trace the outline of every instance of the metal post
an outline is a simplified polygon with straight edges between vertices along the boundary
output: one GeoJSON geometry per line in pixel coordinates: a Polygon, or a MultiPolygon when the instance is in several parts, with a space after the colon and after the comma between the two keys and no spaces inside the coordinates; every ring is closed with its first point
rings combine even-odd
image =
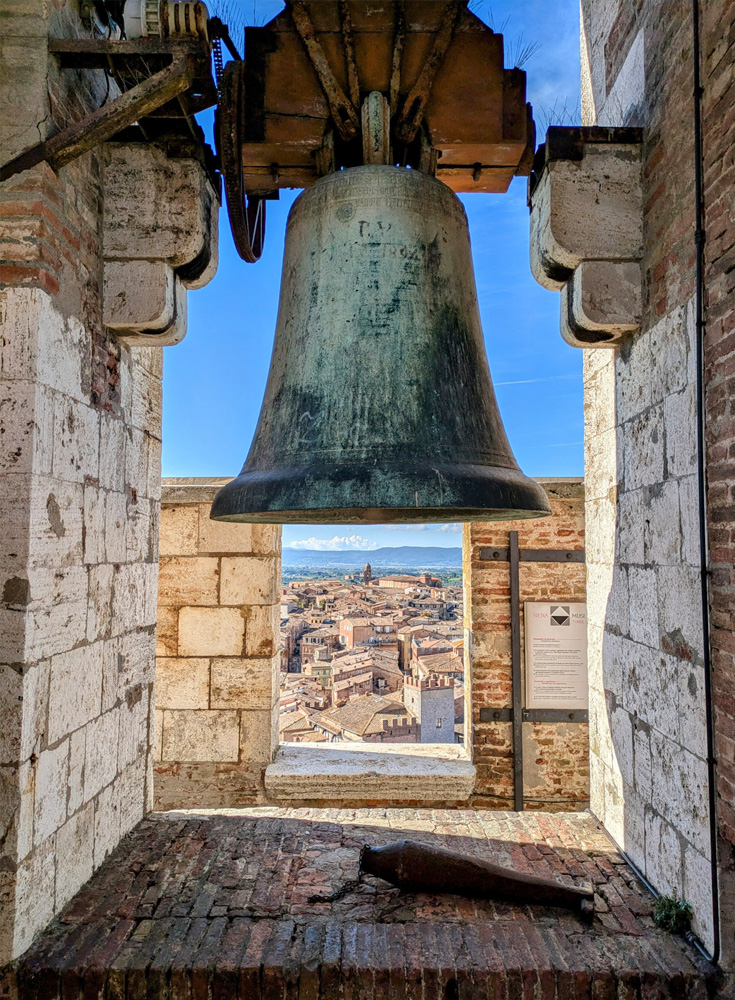
{"type": "Polygon", "coordinates": [[[521,638],[520,633],[520,592],[519,569],[520,557],[517,531],[509,531],[510,608],[511,616],[511,659],[512,681],[512,737],[514,784],[514,810],[523,812],[523,761],[522,728],[523,721],[522,706],[521,638]]]}

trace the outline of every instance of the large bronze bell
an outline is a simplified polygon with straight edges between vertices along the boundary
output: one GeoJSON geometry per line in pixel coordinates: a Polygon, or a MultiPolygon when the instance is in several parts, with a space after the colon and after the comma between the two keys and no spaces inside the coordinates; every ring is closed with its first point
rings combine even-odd
{"type": "Polygon", "coordinates": [[[414,170],[371,164],[336,172],[322,178],[296,200],[289,215],[275,344],[265,396],[253,443],[241,474],[217,493],[210,516],[218,520],[287,523],[367,523],[513,519],[542,516],[551,512],[543,488],[519,471],[502,424],[489,372],[478,309],[466,214],[457,196],[444,183],[414,170]]]}

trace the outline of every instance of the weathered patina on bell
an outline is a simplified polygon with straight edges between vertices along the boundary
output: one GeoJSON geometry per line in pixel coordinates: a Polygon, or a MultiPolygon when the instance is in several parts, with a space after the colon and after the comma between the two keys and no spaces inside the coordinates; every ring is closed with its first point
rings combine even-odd
{"type": "Polygon", "coordinates": [[[217,493],[210,516],[219,520],[288,523],[367,523],[513,519],[542,516],[550,512],[544,489],[519,470],[500,419],[486,357],[477,301],[466,214],[457,196],[444,183],[416,171],[381,165],[358,167],[326,175],[298,198],[289,215],[276,335],[268,383],[256,433],[242,474],[217,493]]]}

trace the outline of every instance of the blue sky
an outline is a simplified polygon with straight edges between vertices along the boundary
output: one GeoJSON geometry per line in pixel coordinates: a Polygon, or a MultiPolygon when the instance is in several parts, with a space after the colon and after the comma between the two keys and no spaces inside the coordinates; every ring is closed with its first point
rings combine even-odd
{"type": "MultiPolygon", "coordinates": [[[[220,214],[220,266],[215,278],[205,289],[188,294],[188,332],[182,344],[164,350],[163,476],[233,476],[239,473],[248,451],[257,420],[268,371],[276,319],[286,216],[298,191],[281,193],[280,201],[268,203],[268,223],[265,250],[258,264],[248,265],[239,259],[232,243],[225,209],[220,214]]],[[[528,260],[528,219],[525,178],[517,178],[506,195],[468,195],[463,197],[469,220],[478,294],[488,356],[502,417],[517,459],[524,472],[533,476],[575,476],[583,473],[582,352],[567,346],[559,335],[559,295],[540,288],[531,276],[528,260]]],[[[531,41],[541,46],[524,66],[528,76],[528,99],[533,103],[539,137],[544,131],[550,109],[577,108],[579,97],[578,0],[495,0],[475,7],[477,13],[499,30],[503,22],[507,65],[509,49],[531,41]]],[[[330,549],[375,548],[384,545],[460,545],[460,525],[382,526],[284,526],[284,545],[330,549]]],[[[261,24],[281,8],[280,0],[216,0],[209,5],[212,12],[229,7],[231,24],[240,18],[261,24]]]]}

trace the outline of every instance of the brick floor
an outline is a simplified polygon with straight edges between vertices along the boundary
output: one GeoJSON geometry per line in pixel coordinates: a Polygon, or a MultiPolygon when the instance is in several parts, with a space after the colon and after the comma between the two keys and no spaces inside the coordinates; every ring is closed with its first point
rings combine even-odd
{"type": "Polygon", "coordinates": [[[416,809],[292,809],[254,808],[235,812],[154,814],[140,823],[13,970],[6,970],[5,991],[24,1000],[136,1000],[143,997],[171,1000],[297,1000],[389,1000],[475,1000],[646,1000],[713,997],[714,974],[681,939],[655,929],[650,916],[650,897],[587,814],[510,813],[416,809]],[[335,903],[307,903],[313,893],[328,894],[356,875],[359,849],[365,843],[385,843],[405,837],[474,854],[525,871],[566,880],[590,879],[597,888],[598,914],[590,928],[568,911],[402,892],[367,876],[358,890],[335,903]]]}

